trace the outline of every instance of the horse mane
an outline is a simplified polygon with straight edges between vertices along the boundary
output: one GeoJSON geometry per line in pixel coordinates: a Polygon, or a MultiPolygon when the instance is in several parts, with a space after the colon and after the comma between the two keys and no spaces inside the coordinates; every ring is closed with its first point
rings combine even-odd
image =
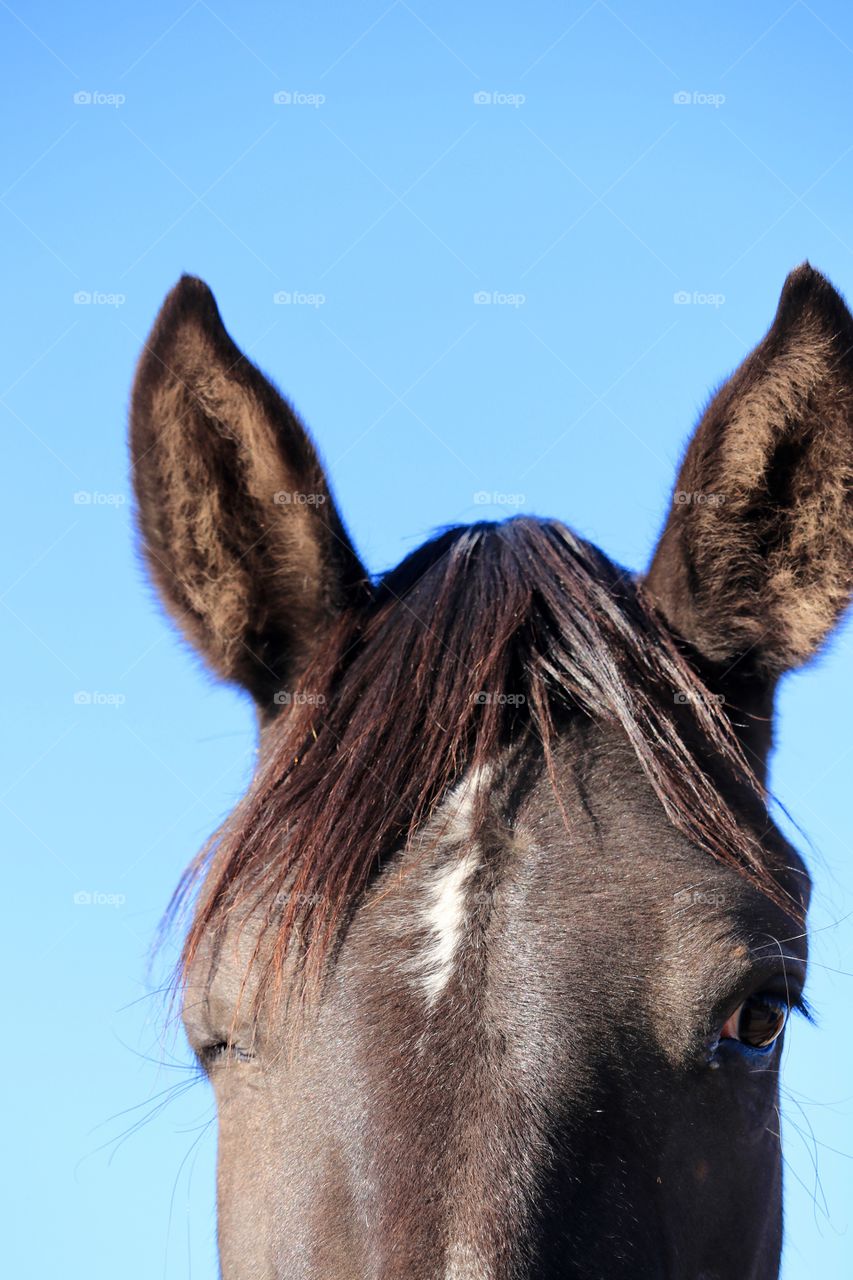
{"type": "Polygon", "coordinates": [[[173,908],[205,877],[183,952],[184,974],[204,941],[221,940],[232,922],[260,912],[263,936],[275,938],[265,963],[277,975],[295,945],[307,976],[322,973],[332,944],[379,864],[412,841],[452,786],[468,771],[492,762],[504,746],[524,739],[536,745],[553,780],[552,750],[557,730],[566,715],[583,715],[621,726],[672,824],[720,862],[742,871],[773,899],[780,894],[757,839],[736,817],[718,786],[721,770],[764,807],[764,797],[729,719],[635,580],[560,523],[516,516],[508,521],[450,528],[416,551],[376,583],[368,606],[344,615],[284,701],[289,704],[266,732],[262,762],[242,802],[184,875],[173,908]]]}

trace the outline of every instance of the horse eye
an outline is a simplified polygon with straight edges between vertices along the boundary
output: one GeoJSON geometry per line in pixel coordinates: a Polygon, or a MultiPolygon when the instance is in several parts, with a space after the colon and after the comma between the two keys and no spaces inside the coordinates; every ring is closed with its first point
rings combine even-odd
{"type": "Polygon", "coordinates": [[[789,1011],[787,1004],[777,997],[763,994],[756,994],[748,998],[730,1016],[722,1029],[721,1040],[734,1040],[756,1050],[768,1050],[775,1044],[785,1027],[789,1011]]]}
{"type": "Polygon", "coordinates": [[[200,1057],[205,1068],[209,1069],[218,1061],[226,1058],[241,1063],[248,1063],[254,1060],[254,1054],[238,1045],[225,1041],[220,1041],[206,1046],[201,1052],[200,1057]]]}

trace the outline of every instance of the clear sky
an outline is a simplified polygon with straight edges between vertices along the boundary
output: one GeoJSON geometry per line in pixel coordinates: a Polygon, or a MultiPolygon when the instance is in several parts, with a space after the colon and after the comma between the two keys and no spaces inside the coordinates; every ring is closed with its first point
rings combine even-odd
{"type": "MultiPolygon", "coordinates": [[[[181,868],[239,796],[252,769],[253,721],[246,701],[211,682],[169,629],[140,571],[134,549],[125,446],[126,405],[135,359],[163,295],[183,270],[208,279],[234,337],[283,385],[314,429],[357,544],[372,569],[387,567],[439,525],[524,510],[560,517],[631,567],[648,561],[684,440],[708,393],[765,331],[787,270],[806,257],[853,295],[852,8],[841,0],[767,0],[709,5],[605,0],[515,4],[434,0],[312,0],[297,4],[151,0],[146,4],[3,0],[0,17],[5,63],[2,204],[6,336],[2,351],[4,444],[2,605],[6,716],[2,793],[7,1001],[4,1255],[10,1275],[173,1280],[214,1276],[212,1106],[178,1035],[165,1028],[162,961],[146,976],[149,945],[181,868]]],[[[853,635],[849,626],[817,665],[784,685],[773,785],[809,838],[817,885],[811,998],[820,1026],[793,1025],[784,1066],[788,1166],[786,1280],[849,1274],[853,1155],[850,820],[853,635]]]]}

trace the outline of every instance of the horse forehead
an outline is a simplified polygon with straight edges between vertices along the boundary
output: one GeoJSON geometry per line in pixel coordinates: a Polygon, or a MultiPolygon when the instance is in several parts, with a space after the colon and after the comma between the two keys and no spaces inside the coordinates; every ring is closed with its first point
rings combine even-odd
{"type": "MultiPolygon", "coordinates": [[[[534,784],[519,804],[510,798],[517,779],[499,764],[470,773],[447,798],[413,849],[387,870],[357,915],[351,938],[352,953],[374,983],[404,984],[420,997],[427,1013],[440,1014],[441,1004],[463,977],[467,999],[516,976],[562,996],[572,975],[597,949],[607,954],[612,922],[617,919],[623,937],[647,938],[651,953],[661,901],[667,898],[669,880],[679,884],[677,865],[668,866],[665,845],[678,849],[684,842],[649,802],[636,762],[624,754],[611,756],[608,767],[608,795],[595,803],[587,793],[590,778],[580,778],[568,755],[556,761],[557,773],[534,784]],[[604,828],[599,806],[611,809],[613,831],[604,828]]],[[[619,957],[610,952],[609,973],[619,973],[619,957]]],[[[585,978],[587,986],[604,976],[600,970],[585,978]]]]}
{"type": "Polygon", "coordinates": [[[628,745],[606,730],[587,724],[556,751],[552,776],[543,770],[518,800],[518,770],[498,764],[465,778],[439,810],[427,838],[387,871],[356,918],[351,950],[355,979],[373,989],[402,990],[417,1000],[410,1013],[441,1024],[449,1004],[480,1002],[479,1015],[518,1026],[525,1008],[556,1006],[580,1026],[585,1011],[643,1022],[664,1003],[673,1013],[748,961],[746,943],[761,912],[761,900],[737,874],[694,846],[671,825],[628,745]],[[476,799],[483,788],[489,794],[485,819],[476,799]]]}
{"type": "MultiPolygon", "coordinates": [[[[580,1028],[585,1020],[617,1016],[640,1024],[665,1005],[677,1020],[679,1004],[712,978],[714,966],[740,963],[747,918],[743,881],[690,843],[670,824],[626,740],[605,726],[580,719],[556,745],[551,772],[517,754],[469,772],[447,796],[417,841],[388,862],[353,916],[338,953],[329,994],[335,1004],[387,1025],[389,1035],[409,1030],[391,1015],[402,1005],[425,1042],[446,1023],[448,1007],[463,1005],[498,1029],[503,1023],[523,1042],[526,1010],[556,1009],[580,1028]]],[[[216,980],[207,994],[229,1008],[245,979],[255,933],[240,932],[232,963],[216,966],[216,980]]]]}

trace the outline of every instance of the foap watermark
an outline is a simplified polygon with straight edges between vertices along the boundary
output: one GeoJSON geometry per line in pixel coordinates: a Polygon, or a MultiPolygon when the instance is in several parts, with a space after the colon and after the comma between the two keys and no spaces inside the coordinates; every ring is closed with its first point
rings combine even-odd
{"type": "Polygon", "coordinates": [[[317,109],[326,103],[327,99],[325,94],[316,92],[307,92],[296,90],[281,90],[273,93],[273,104],[281,106],[307,106],[317,109]]]}
{"type": "Polygon", "coordinates": [[[117,109],[124,105],[126,101],[126,95],[122,93],[108,93],[100,91],[91,91],[81,90],[73,93],[73,103],[77,106],[107,106],[117,109]]]}
{"type": "Polygon", "coordinates": [[[315,705],[320,706],[325,705],[326,701],[325,695],[302,690],[288,691],[280,690],[275,692],[273,701],[276,705],[285,706],[315,705]]]}
{"type": "Polygon", "coordinates": [[[473,92],[473,101],[476,106],[506,106],[517,109],[526,102],[526,95],[522,93],[513,93],[501,91],[480,91],[473,92]]]}
{"type": "Polygon", "coordinates": [[[683,889],[673,894],[673,902],[678,907],[698,906],[709,907],[720,907],[725,904],[726,896],[721,890],[713,889],[683,889]]]}
{"type": "Polygon", "coordinates": [[[321,493],[311,493],[296,491],[277,491],[273,497],[274,504],[281,506],[322,506],[326,501],[326,495],[321,493]]]}
{"type": "Polygon", "coordinates": [[[324,901],[323,894],[300,892],[289,892],[283,891],[276,894],[274,901],[277,906],[286,908],[293,904],[299,907],[320,907],[324,901]]]}
{"type": "Polygon", "coordinates": [[[124,906],[126,902],[126,894],[120,893],[86,890],[78,890],[73,895],[73,905],[78,906],[106,906],[116,908],[124,906]]]}
{"type": "Polygon", "coordinates": [[[93,306],[106,306],[117,308],[125,304],[127,296],[122,293],[82,290],[74,291],[73,298],[74,305],[93,306]]]}
{"type": "Polygon", "coordinates": [[[706,507],[719,507],[725,504],[726,498],[724,494],[711,492],[676,490],[673,495],[673,504],[681,506],[688,505],[706,507]]]}
{"type": "Polygon", "coordinates": [[[725,304],[727,298],[723,293],[695,291],[680,290],[673,293],[673,304],[678,305],[710,306],[716,309],[725,304]]]}
{"type": "Polygon", "coordinates": [[[712,93],[694,90],[690,91],[683,90],[673,93],[673,104],[681,106],[691,105],[698,106],[708,106],[718,109],[726,102],[726,95],[721,93],[712,93]]]}
{"type": "Polygon", "coordinates": [[[120,507],[126,504],[127,498],[124,493],[116,492],[88,491],[80,490],[73,494],[74,505],[81,506],[112,507],[120,507]]]}
{"type": "Polygon", "coordinates": [[[519,706],[524,705],[526,701],[525,695],[520,693],[494,693],[486,691],[479,691],[473,697],[474,705],[486,705],[519,706]]]}
{"type": "Polygon", "coordinates": [[[316,309],[326,303],[326,295],[320,293],[280,290],[273,294],[274,305],[310,306],[316,309]]]}
{"type": "Polygon", "coordinates": [[[724,694],[706,690],[697,692],[678,691],[674,693],[673,700],[676,705],[705,704],[723,706],[726,700],[724,694]]]}
{"type": "Polygon", "coordinates": [[[496,290],[488,291],[481,290],[474,293],[473,298],[474,305],[483,305],[506,306],[517,308],[523,306],[527,299],[525,293],[507,293],[496,290]]]}
{"type": "Polygon", "coordinates": [[[503,506],[519,508],[525,504],[527,496],[521,493],[506,493],[498,491],[480,491],[473,493],[473,501],[475,505],[492,506],[503,506]]]}
{"type": "Polygon", "coordinates": [[[75,705],[82,706],[110,706],[116,708],[126,703],[126,697],[123,693],[79,690],[74,693],[73,700],[75,705]]]}

